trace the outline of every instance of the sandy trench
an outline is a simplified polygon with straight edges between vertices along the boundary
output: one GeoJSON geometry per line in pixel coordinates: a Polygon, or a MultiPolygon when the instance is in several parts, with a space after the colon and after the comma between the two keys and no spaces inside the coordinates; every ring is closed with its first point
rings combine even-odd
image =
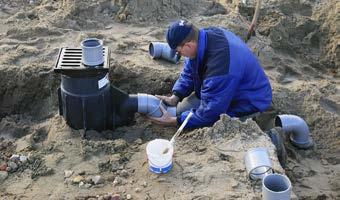
{"type": "Polygon", "coordinates": [[[145,150],[147,142],[156,138],[170,138],[176,129],[154,125],[142,115],[136,114],[130,125],[102,132],[89,131],[87,140],[82,138],[80,131],[69,128],[58,112],[57,89],[60,83],[60,76],[52,71],[60,47],[78,47],[83,38],[94,37],[101,39],[111,50],[109,75],[111,84],[129,93],[168,94],[180,71],[182,65],[176,65],[160,60],[152,60],[148,54],[148,44],[153,41],[165,41],[164,32],[171,21],[178,18],[188,18],[200,27],[215,25],[228,28],[244,38],[254,10],[255,1],[198,1],[166,0],[130,1],[126,0],[72,1],[51,1],[47,0],[25,1],[0,1],[0,132],[0,199],[207,199],[261,199],[261,182],[249,181],[242,158],[249,148],[262,146],[268,148],[276,172],[286,174],[291,180],[293,187],[293,199],[340,199],[339,132],[340,128],[339,43],[339,4],[336,0],[320,1],[290,1],[269,0],[263,1],[258,28],[248,44],[261,61],[273,87],[273,109],[261,115],[257,122],[250,120],[244,122],[224,116],[213,126],[183,133],[176,146],[174,158],[174,167],[169,174],[157,175],[148,171],[145,150]],[[273,127],[273,118],[279,114],[291,114],[301,116],[308,124],[315,146],[308,150],[299,150],[287,140],[285,144],[288,154],[287,166],[283,169],[278,162],[275,147],[264,132],[273,127]],[[28,157],[27,161],[10,163],[12,169],[6,170],[12,155],[22,155],[28,157]]]}

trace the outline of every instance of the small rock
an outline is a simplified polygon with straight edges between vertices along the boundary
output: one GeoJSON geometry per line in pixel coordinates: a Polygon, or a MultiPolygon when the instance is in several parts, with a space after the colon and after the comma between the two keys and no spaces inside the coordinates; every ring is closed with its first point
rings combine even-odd
{"type": "Polygon", "coordinates": [[[87,189],[91,187],[91,184],[85,183],[81,181],[79,184],[79,188],[83,189],[87,189]]]}
{"type": "Polygon", "coordinates": [[[23,155],[19,157],[19,159],[21,163],[25,163],[28,159],[27,156],[23,156],[23,155]]]}
{"type": "Polygon", "coordinates": [[[8,176],[8,173],[5,171],[0,171],[0,183],[4,181],[8,176]]]}
{"type": "Polygon", "coordinates": [[[98,200],[105,200],[109,199],[110,198],[105,199],[105,197],[104,196],[100,196],[99,198],[98,196],[98,200]]]}
{"type": "Polygon", "coordinates": [[[14,171],[13,172],[17,170],[18,169],[18,165],[14,162],[8,162],[8,167],[10,167],[10,171],[14,171]]]}
{"type": "Polygon", "coordinates": [[[10,157],[10,161],[14,162],[18,162],[20,159],[20,155],[14,154],[10,157]]]}
{"type": "Polygon", "coordinates": [[[72,179],[72,183],[74,184],[78,184],[84,180],[84,177],[83,177],[79,175],[77,176],[72,179]]]}
{"type": "Polygon", "coordinates": [[[129,176],[129,172],[128,174],[127,170],[121,170],[119,173],[120,176],[126,178],[129,176]]]}
{"type": "Polygon", "coordinates": [[[141,192],[141,188],[137,188],[139,187],[135,188],[135,192],[137,193],[141,192]]]}
{"type": "Polygon", "coordinates": [[[142,139],[138,138],[135,142],[137,142],[135,143],[141,145],[143,143],[142,139]]]}
{"type": "Polygon", "coordinates": [[[0,166],[0,171],[6,171],[7,166],[8,167],[7,163],[2,163],[0,166]]]}
{"type": "Polygon", "coordinates": [[[97,176],[92,177],[92,181],[95,185],[100,184],[104,182],[103,178],[99,175],[95,175],[97,176]]]}
{"type": "Polygon", "coordinates": [[[85,171],[82,171],[78,172],[78,175],[85,175],[87,173],[85,171]]]}
{"type": "Polygon", "coordinates": [[[148,185],[147,182],[144,181],[142,184],[142,185],[145,189],[148,185]]]}
{"type": "Polygon", "coordinates": [[[132,198],[131,194],[127,194],[126,197],[127,200],[133,199],[132,198]]]}
{"type": "Polygon", "coordinates": [[[323,165],[328,165],[328,161],[324,159],[321,159],[322,166],[323,165]]]}
{"type": "Polygon", "coordinates": [[[122,181],[119,177],[115,177],[114,181],[113,182],[114,186],[116,186],[122,183],[122,181]]]}
{"type": "Polygon", "coordinates": [[[71,170],[65,170],[64,173],[64,177],[67,178],[71,177],[73,173],[73,171],[71,170]]]}
{"type": "Polygon", "coordinates": [[[115,194],[111,196],[111,200],[120,200],[120,195],[119,194],[115,194]]]}

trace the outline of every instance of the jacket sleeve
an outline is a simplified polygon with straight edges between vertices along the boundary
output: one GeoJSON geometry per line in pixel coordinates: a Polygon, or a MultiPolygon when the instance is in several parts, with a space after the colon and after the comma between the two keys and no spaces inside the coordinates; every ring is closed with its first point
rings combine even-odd
{"type": "MultiPolygon", "coordinates": [[[[194,113],[185,128],[197,128],[201,127],[210,126],[214,124],[219,118],[220,114],[225,113],[230,104],[233,97],[238,86],[240,81],[238,77],[235,77],[231,75],[225,74],[227,75],[215,76],[204,80],[204,84],[201,93],[201,103],[198,109],[193,109],[192,112],[194,113]]],[[[178,118],[178,124],[181,124],[185,119],[189,113],[188,111],[181,114],[178,118]]]]}
{"type": "Polygon", "coordinates": [[[184,67],[182,72],[181,73],[179,78],[174,85],[172,90],[173,94],[174,94],[180,98],[180,100],[181,100],[191,94],[193,90],[193,80],[191,66],[191,62],[189,59],[185,59],[184,67]]]}

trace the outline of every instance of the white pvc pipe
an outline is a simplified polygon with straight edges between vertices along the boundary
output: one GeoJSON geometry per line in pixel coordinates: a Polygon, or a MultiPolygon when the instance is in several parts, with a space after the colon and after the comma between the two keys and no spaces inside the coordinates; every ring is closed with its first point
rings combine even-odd
{"type": "Polygon", "coordinates": [[[151,42],[149,45],[149,53],[152,58],[162,58],[169,61],[174,63],[177,64],[179,63],[180,57],[176,51],[170,48],[170,47],[167,43],[159,42],[151,42]]]}
{"type": "Polygon", "coordinates": [[[272,173],[272,163],[269,156],[268,150],[264,147],[259,147],[248,150],[244,157],[245,166],[246,166],[247,173],[250,179],[255,180],[262,179],[267,175],[272,173]]]}
{"type": "Polygon", "coordinates": [[[81,42],[82,52],[82,61],[84,65],[90,66],[94,67],[95,66],[103,64],[104,60],[103,53],[103,41],[95,38],[88,38],[90,39],[86,39],[81,42]]]}
{"type": "MultiPolygon", "coordinates": [[[[137,94],[138,104],[138,110],[137,112],[141,113],[146,114],[152,117],[161,117],[162,115],[162,111],[160,110],[161,102],[158,98],[152,95],[140,93],[137,94]]],[[[176,107],[167,106],[163,104],[161,105],[169,112],[171,116],[175,117],[176,115],[176,107]]]]}
{"type": "Polygon", "coordinates": [[[263,178],[262,183],[262,196],[263,200],[290,200],[291,198],[291,192],[292,188],[291,183],[288,177],[283,175],[277,174],[270,174],[263,178]]]}
{"type": "Polygon", "coordinates": [[[290,139],[293,145],[297,146],[299,148],[306,149],[312,146],[313,146],[313,142],[309,134],[309,130],[308,126],[304,120],[298,116],[294,115],[278,115],[275,120],[275,125],[277,126],[281,126],[283,130],[284,131],[288,133],[291,132],[290,137],[290,139]]]}

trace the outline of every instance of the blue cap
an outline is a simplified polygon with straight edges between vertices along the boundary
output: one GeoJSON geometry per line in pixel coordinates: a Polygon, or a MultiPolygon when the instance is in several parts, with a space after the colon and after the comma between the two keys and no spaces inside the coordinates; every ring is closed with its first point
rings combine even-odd
{"type": "Polygon", "coordinates": [[[176,49],[178,45],[180,45],[185,39],[189,34],[193,26],[186,21],[184,20],[179,20],[173,23],[172,23],[168,29],[166,36],[167,42],[171,48],[172,49],[176,49]]]}

